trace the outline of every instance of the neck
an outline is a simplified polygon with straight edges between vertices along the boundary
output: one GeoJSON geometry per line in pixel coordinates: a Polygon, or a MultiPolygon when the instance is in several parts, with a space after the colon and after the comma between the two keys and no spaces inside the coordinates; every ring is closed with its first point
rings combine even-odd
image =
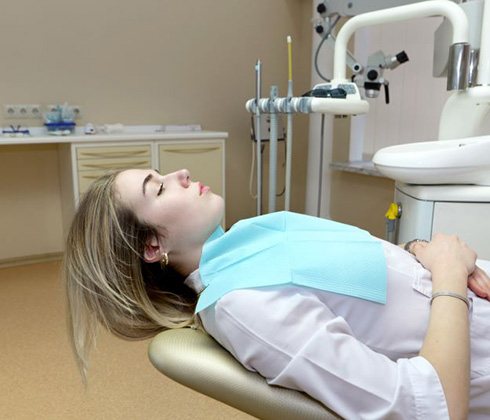
{"type": "Polygon", "coordinates": [[[169,256],[170,263],[173,269],[182,276],[186,277],[198,268],[201,257],[202,251],[202,247],[201,247],[189,251],[189,250],[184,253],[170,253],[169,256]]]}

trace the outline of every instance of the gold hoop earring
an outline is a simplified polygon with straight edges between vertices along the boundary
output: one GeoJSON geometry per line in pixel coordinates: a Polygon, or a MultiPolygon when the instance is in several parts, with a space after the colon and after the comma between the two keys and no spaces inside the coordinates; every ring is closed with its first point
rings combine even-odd
{"type": "Polygon", "coordinates": [[[167,252],[163,253],[162,258],[160,262],[162,268],[166,268],[168,266],[169,260],[167,252]]]}

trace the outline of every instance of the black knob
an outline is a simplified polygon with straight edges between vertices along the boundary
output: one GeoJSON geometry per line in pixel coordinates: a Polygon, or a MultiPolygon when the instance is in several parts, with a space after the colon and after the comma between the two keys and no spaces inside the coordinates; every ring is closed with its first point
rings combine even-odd
{"type": "Polygon", "coordinates": [[[367,79],[372,81],[377,79],[378,77],[378,72],[375,70],[369,70],[367,74],[367,79]]]}
{"type": "Polygon", "coordinates": [[[321,25],[317,25],[315,28],[316,33],[318,34],[322,34],[324,31],[324,27],[321,25]]]}
{"type": "Polygon", "coordinates": [[[327,9],[325,5],[323,4],[325,3],[320,3],[320,5],[319,3],[317,7],[317,11],[320,15],[321,14],[325,13],[327,9]]]}
{"type": "Polygon", "coordinates": [[[396,58],[399,63],[402,64],[410,60],[409,59],[409,58],[405,51],[402,51],[396,55],[396,58]]]}

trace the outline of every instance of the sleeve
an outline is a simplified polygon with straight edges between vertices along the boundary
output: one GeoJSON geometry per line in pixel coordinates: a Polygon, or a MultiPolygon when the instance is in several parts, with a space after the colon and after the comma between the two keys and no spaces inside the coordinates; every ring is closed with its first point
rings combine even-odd
{"type": "Polygon", "coordinates": [[[261,291],[251,289],[232,292],[221,299],[216,305],[213,312],[214,336],[226,348],[248,369],[256,371],[266,378],[269,384],[282,386],[302,391],[321,402],[346,419],[377,419],[381,418],[400,419],[449,419],[448,411],[441,383],[432,365],[421,356],[393,361],[384,355],[374,351],[355,338],[350,327],[342,317],[335,316],[315,294],[307,290],[286,287],[273,290],[261,291]]]}

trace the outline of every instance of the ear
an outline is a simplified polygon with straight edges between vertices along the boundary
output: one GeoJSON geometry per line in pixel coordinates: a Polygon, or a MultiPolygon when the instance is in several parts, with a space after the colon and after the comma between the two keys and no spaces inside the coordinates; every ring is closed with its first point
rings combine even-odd
{"type": "Polygon", "coordinates": [[[152,263],[160,261],[162,257],[163,252],[164,252],[160,244],[157,235],[151,234],[148,238],[145,244],[144,253],[144,258],[145,262],[152,263]]]}

